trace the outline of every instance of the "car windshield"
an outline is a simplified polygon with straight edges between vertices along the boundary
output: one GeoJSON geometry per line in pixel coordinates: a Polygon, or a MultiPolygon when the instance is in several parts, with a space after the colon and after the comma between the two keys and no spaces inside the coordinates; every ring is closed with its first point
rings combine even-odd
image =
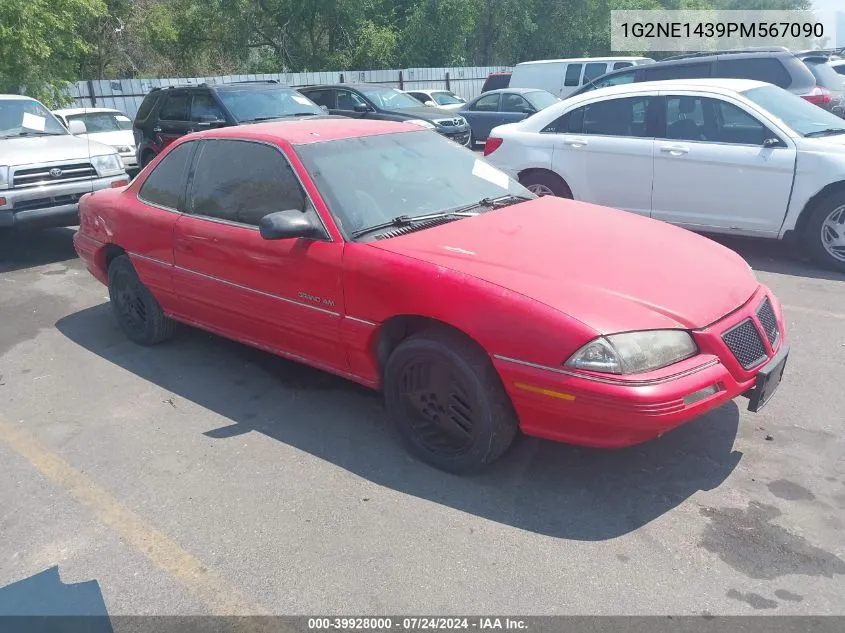
{"type": "Polygon", "coordinates": [[[527,99],[536,110],[540,111],[560,101],[560,99],[547,91],[538,90],[524,94],[523,96],[527,99]]]}
{"type": "Polygon", "coordinates": [[[311,114],[318,115],[323,113],[319,106],[300,93],[290,88],[280,87],[267,89],[231,88],[219,89],[218,95],[225,106],[239,122],[244,122],[311,114]]]}
{"type": "MultiPolygon", "coordinates": [[[[518,183],[471,152],[429,130],[361,137],[301,145],[295,148],[335,218],[347,236],[364,228],[387,222],[401,216],[412,218],[472,205],[486,198],[498,198],[509,195],[535,197],[518,183]]],[[[483,213],[486,207],[472,209],[483,213]]]]}
{"type": "Polygon", "coordinates": [[[20,136],[64,135],[69,133],[50,111],[37,101],[30,99],[0,99],[0,138],[6,138],[20,136]]]}
{"type": "Polygon", "coordinates": [[[432,92],[431,95],[434,101],[439,105],[443,105],[464,104],[466,101],[450,92],[442,91],[440,92],[432,92]]]}
{"type": "Polygon", "coordinates": [[[101,112],[99,113],[88,113],[68,115],[65,117],[69,122],[74,120],[81,121],[85,124],[87,133],[111,132],[132,129],[132,123],[130,119],[124,115],[118,112],[101,112]]]}
{"type": "Polygon", "coordinates": [[[789,92],[774,86],[766,86],[743,91],[743,95],[777,118],[801,136],[814,136],[822,133],[826,135],[845,134],[845,120],[789,92]]]}
{"type": "Polygon", "coordinates": [[[360,88],[360,92],[380,109],[387,110],[398,110],[410,108],[417,108],[421,105],[418,100],[406,93],[393,88],[373,87],[360,88]]]}

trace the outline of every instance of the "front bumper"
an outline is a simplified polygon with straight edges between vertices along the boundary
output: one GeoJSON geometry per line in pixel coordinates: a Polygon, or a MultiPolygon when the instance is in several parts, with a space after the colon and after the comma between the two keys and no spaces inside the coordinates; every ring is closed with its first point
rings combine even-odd
{"type": "Polygon", "coordinates": [[[633,445],[659,436],[741,395],[751,398],[752,405],[757,398],[758,376],[779,368],[778,363],[787,352],[786,337],[779,302],[762,287],[743,307],[714,324],[693,333],[701,354],[663,369],[637,376],[619,377],[592,375],[536,365],[521,360],[493,355],[493,361],[517,412],[522,431],[528,435],[580,445],[611,448],[633,445]],[[777,317],[780,335],[773,350],[769,345],[766,360],[750,370],[743,369],[721,338],[722,334],[750,316],[765,296],[769,297],[777,317]]]}
{"type": "Polygon", "coordinates": [[[134,151],[131,153],[123,154],[119,154],[125,168],[128,169],[134,169],[138,167],[138,159],[136,154],[134,151]]]}
{"type": "Polygon", "coordinates": [[[463,125],[465,126],[443,127],[438,127],[437,130],[440,134],[461,145],[468,146],[470,141],[471,134],[469,125],[463,125]]]}
{"type": "Polygon", "coordinates": [[[111,187],[113,183],[128,180],[128,175],[124,173],[116,175],[78,182],[73,182],[0,191],[0,198],[5,199],[6,203],[0,206],[0,228],[41,228],[71,226],[78,224],[79,199],[85,194],[111,187]]]}

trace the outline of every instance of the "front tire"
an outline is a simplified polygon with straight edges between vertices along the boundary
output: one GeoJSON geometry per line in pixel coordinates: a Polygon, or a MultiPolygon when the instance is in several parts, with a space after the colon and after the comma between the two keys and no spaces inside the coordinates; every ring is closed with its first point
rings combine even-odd
{"type": "Polygon", "coordinates": [[[473,342],[461,335],[447,330],[433,329],[413,335],[401,343],[389,358],[385,371],[384,388],[388,414],[409,451],[423,461],[434,467],[447,472],[463,474],[480,470],[501,456],[511,444],[518,429],[517,417],[496,371],[486,353],[473,342]]]}
{"type": "Polygon", "coordinates": [[[551,195],[564,198],[572,199],[573,197],[571,190],[563,179],[553,172],[537,170],[538,171],[530,171],[520,178],[520,183],[531,192],[539,196],[544,196],[551,195]]]}
{"type": "Polygon", "coordinates": [[[114,313],[119,325],[129,339],[139,345],[148,346],[160,343],[172,337],[175,330],[175,322],[164,315],[161,306],[139,278],[128,256],[122,255],[115,258],[110,264],[108,270],[108,291],[114,313]]]}
{"type": "Polygon", "coordinates": [[[845,272],[845,190],[833,193],[822,200],[813,210],[803,235],[803,244],[806,251],[819,265],[841,272],[845,272]]]}

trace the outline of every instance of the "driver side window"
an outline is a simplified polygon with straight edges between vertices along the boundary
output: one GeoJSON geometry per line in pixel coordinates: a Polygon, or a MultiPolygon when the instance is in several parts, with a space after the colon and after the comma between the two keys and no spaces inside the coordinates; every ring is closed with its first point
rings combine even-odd
{"type": "Polygon", "coordinates": [[[337,109],[345,111],[354,111],[356,105],[366,105],[366,102],[358,95],[348,90],[337,90],[337,109]]]}
{"type": "Polygon", "coordinates": [[[190,118],[192,122],[199,122],[218,121],[224,119],[223,113],[209,94],[194,94],[192,100],[190,118]]]}
{"type": "Polygon", "coordinates": [[[503,94],[501,111],[511,113],[525,113],[531,111],[532,109],[529,103],[520,95],[511,93],[503,94]]]}

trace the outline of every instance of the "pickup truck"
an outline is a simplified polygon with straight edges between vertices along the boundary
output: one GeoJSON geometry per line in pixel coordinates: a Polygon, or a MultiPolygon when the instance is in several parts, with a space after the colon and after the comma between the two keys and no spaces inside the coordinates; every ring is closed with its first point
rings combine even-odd
{"type": "Polygon", "coordinates": [[[112,147],[73,136],[44,105],[30,97],[0,94],[0,230],[15,228],[40,228],[77,225],[79,199],[85,194],[98,190],[125,186],[130,182],[117,151],[112,147]]]}

